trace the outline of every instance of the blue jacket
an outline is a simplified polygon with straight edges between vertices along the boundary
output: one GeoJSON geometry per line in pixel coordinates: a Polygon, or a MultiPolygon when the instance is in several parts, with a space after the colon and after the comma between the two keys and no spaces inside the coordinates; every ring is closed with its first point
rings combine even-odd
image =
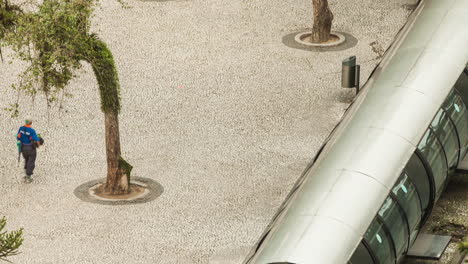
{"type": "Polygon", "coordinates": [[[30,145],[33,143],[30,141],[39,141],[39,139],[37,135],[35,130],[30,126],[28,125],[26,125],[19,128],[17,136],[17,139],[21,141],[22,144],[26,145],[30,145]]]}

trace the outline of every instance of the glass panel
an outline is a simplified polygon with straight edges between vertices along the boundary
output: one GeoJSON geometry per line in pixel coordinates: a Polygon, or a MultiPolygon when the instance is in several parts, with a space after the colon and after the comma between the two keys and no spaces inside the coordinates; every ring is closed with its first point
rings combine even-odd
{"type": "Polygon", "coordinates": [[[468,106],[468,74],[464,72],[463,71],[456,83],[455,86],[466,106],[467,104],[468,106]]]}
{"type": "Polygon", "coordinates": [[[430,189],[430,180],[426,170],[422,162],[417,155],[413,153],[410,159],[405,168],[406,173],[411,179],[418,191],[419,197],[421,201],[422,210],[425,211],[429,205],[430,195],[431,190],[430,189]]]}
{"type": "Polygon", "coordinates": [[[382,224],[375,220],[374,220],[371,225],[366,232],[365,237],[366,242],[369,244],[370,248],[373,252],[380,264],[394,264],[395,262],[392,247],[391,249],[390,239],[383,229],[382,224]]]}
{"type": "Polygon", "coordinates": [[[378,213],[382,218],[389,231],[394,242],[396,251],[397,261],[403,256],[406,251],[408,244],[408,236],[407,223],[398,206],[392,198],[388,197],[381,208],[378,213]]]}
{"type": "Polygon", "coordinates": [[[461,147],[460,160],[465,156],[468,144],[468,112],[461,98],[452,90],[452,91],[447,98],[445,102],[443,107],[447,112],[454,122],[460,138],[461,147]]]}
{"type": "Polygon", "coordinates": [[[447,166],[444,153],[442,147],[437,139],[435,135],[431,130],[427,130],[423,138],[418,145],[418,149],[419,149],[431,168],[435,183],[436,193],[436,200],[440,195],[442,191],[445,181],[447,177],[447,166]]]}
{"type": "Polygon", "coordinates": [[[419,230],[419,225],[421,218],[421,212],[420,201],[415,187],[411,181],[405,171],[400,177],[397,182],[392,191],[397,197],[399,203],[403,208],[408,218],[411,233],[410,237],[411,243],[416,237],[417,233],[419,230]]]}
{"type": "Polygon", "coordinates": [[[361,242],[354,253],[353,254],[349,262],[347,263],[354,264],[374,264],[374,263],[367,249],[363,244],[362,242],[361,242]]]}
{"type": "Polygon", "coordinates": [[[458,151],[459,149],[457,136],[455,130],[446,113],[441,108],[433,120],[431,126],[433,130],[439,139],[442,143],[448,160],[449,168],[455,168],[457,164],[458,160],[458,151]]]}

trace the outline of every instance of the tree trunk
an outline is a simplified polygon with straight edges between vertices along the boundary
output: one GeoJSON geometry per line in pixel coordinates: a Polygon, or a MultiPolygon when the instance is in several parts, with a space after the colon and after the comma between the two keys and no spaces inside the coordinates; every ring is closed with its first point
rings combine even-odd
{"type": "Polygon", "coordinates": [[[331,28],[333,19],[333,15],[328,5],[328,0],[313,0],[313,18],[314,22],[311,37],[311,43],[322,43],[328,41],[330,37],[331,28]]]}
{"type": "Polygon", "coordinates": [[[81,50],[80,56],[91,64],[95,75],[98,82],[101,100],[101,108],[105,117],[105,135],[106,145],[107,165],[108,169],[106,182],[104,186],[104,192],[114,195],[125,194],[129,193],[130,181],[130,177],[132,166],[125,161],[121,156],[119,129],[118,115],[120,108],[119,87],[118,74],[115,65],[112,54],[106,44],[94,35],[90,35],[88,39],[89,46],[81,50]]]}
{"type": "Polygon", "coordinates": [[[130,177],[129,173],[126,169],[121,157],[120,140],[119,131],[118,114],[115,112],[108,112],[104,113],[105,117],[105,137],[106,143],[107,165],[108,168],[107,173],[107,178],[106,183],[104,187],[104,191],[111,194],[124,194],[128,193],[129,189],[129,183],[130,177]]]}

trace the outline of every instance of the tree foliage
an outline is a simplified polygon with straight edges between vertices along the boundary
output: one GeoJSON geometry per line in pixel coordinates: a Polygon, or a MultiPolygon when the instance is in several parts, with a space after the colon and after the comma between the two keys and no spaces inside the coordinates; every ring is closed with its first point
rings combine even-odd
{"type": "Polygon", "coordinates": [[[28,12],[15,5],[18,11],[11,15],[12,11],[8,10],[8,0],[0,0],[3,8],[3,13],[9,14],[10,22],[3,29],[2,45],[12,48],[16,57],[28,63],[27,69],[20,75],[20,83],[14,87],[31,95],[35,95],[39,91],[44,92],[47,97],[48,103],[54,102],[73,76],[73,72],[81,67],[78,54],[90,25],[89,20],[93,6],[93,1],[82,0],[56,1],[46,0],[36,6],[30,7],[34,11],[28,12]]]}
{"type": "MultiPolygon", "coordinates": [[[[0,47],[7,46],[11,48],[18,59],[24,61],[28,65],[20,76],[19,81],[14,87],[19,93],[23,91],[34,97],[39,91],[46,95],[48,105],[57,100],[60,94],[64,95],[66,86],[73,77],[75,72],[81,67],[81,61],[85,61],[91,64],[99,86],[101,101],[101,109],[105,114],[106,148],[108,168],[108,177],[106,183],[106,190],[113,194],[126,193],[128,190],[131,167],[121,156],[119,135],[118,114],[120,110],[120,86],[117,72],[112,54],[107,45],[94,34],[90,33],[90,17],[99,0],[25,0],[24,4],[12,5],[6,0],[0,0],[0,47]]],[[[18,114],[18,101],[6,110],[11,110],[13,116],[18,114]]],[[[125,6],[122,0],[117,1],[125,6]]]]}
{"type": "Polygon", "coordinates": [[[102,111],[119,111],[120,107],[118,95],[119,91],[119,82],[113,59],[112,54],[105,44],[95,35],[90,33],[90,18],[98,0],[44,0],[40,2],[30,1],[22,5],[13,5],[6,0],[0,0],[0,46],[7,46],[11,48],[18,59],[26,62],[28,66],[20,76],[18,84],[14,85],[14,88],[33,96],[42,91],[46,95],[48,104],[56,101],[74,75],[81,66],[80,61],[84,60],[90,63],[97,78],[101,93],[101,98],[107,98],[102,101],[102,111]]]}
{"type": "Polygon", "coordinates": [[[15,255],[19,254],[18,249],[22,244],[23,240],[22,233],[23,235],[23,230],[22,228],[16,231],[7,232],[3,230],[6,225],[6,220],[4,217],[0,219],[0,260],[9,261],[5,258],[15,255]]]}

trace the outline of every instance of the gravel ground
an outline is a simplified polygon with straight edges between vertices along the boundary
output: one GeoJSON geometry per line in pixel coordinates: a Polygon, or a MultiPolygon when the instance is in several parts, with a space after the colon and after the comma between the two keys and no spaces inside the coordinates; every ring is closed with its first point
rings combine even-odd
{"type": "MultiPolygon", "coordinates": [[[[73,190],[82,183],[105,176],[106,171],[103,123],[96,82],[89,65],[84,65],[83,70],[66,89],[75,96],[64,100],[62,111],[56,107],[48,110],[41,95],[32,101],[24,95],[20,96],[21,116],[12,120],[6,111],[0,111],[1,129],[4,135],[0,139],[0,215],[6,216],[9,222],[8,229],[25,228],[25,239],[20,255],[10,258],[16,263],[240,263],[258,238],[295,181],[342,115],[355,92],[340,88],[341,60],[355,54],[361,66],[361,80],[365,80],[378,62],[380,51],[386,49],[405,22],[414,0],[355,0],[330,2],[335,17],[333,30],[351,33],[359,41],[355,47],[344,51],[316,53],[287,47],[280,41],[284,35],[310,27],[312,13],[310,0],[269,0],[247,1],[234,0],[152,1],[128,1],[130,8],[124,9],[114,1],[106,0],[97,11],[93,28],[108,44],[114,54],[122,86],[121,140],[124,157],[134,166],[134,175],[154,179],[164,187],[163,195],[151,203],[122,206],[108,206],[86,203],[73,196],[73,190]],[[46,146],[39,150],[34,184],[21,184],[22,169],[16,166],[16,149],[14,136],[26,115],[34,119],[34,126],[45,138],[46,146]]],[[[17,95],[9,87],[23,67],[19,62],[0,64],[0,108],[6,107],[15,101],[17,95]]],[[[8,50],[3,50],[5,57],[11,55],[8,50]]]]}

